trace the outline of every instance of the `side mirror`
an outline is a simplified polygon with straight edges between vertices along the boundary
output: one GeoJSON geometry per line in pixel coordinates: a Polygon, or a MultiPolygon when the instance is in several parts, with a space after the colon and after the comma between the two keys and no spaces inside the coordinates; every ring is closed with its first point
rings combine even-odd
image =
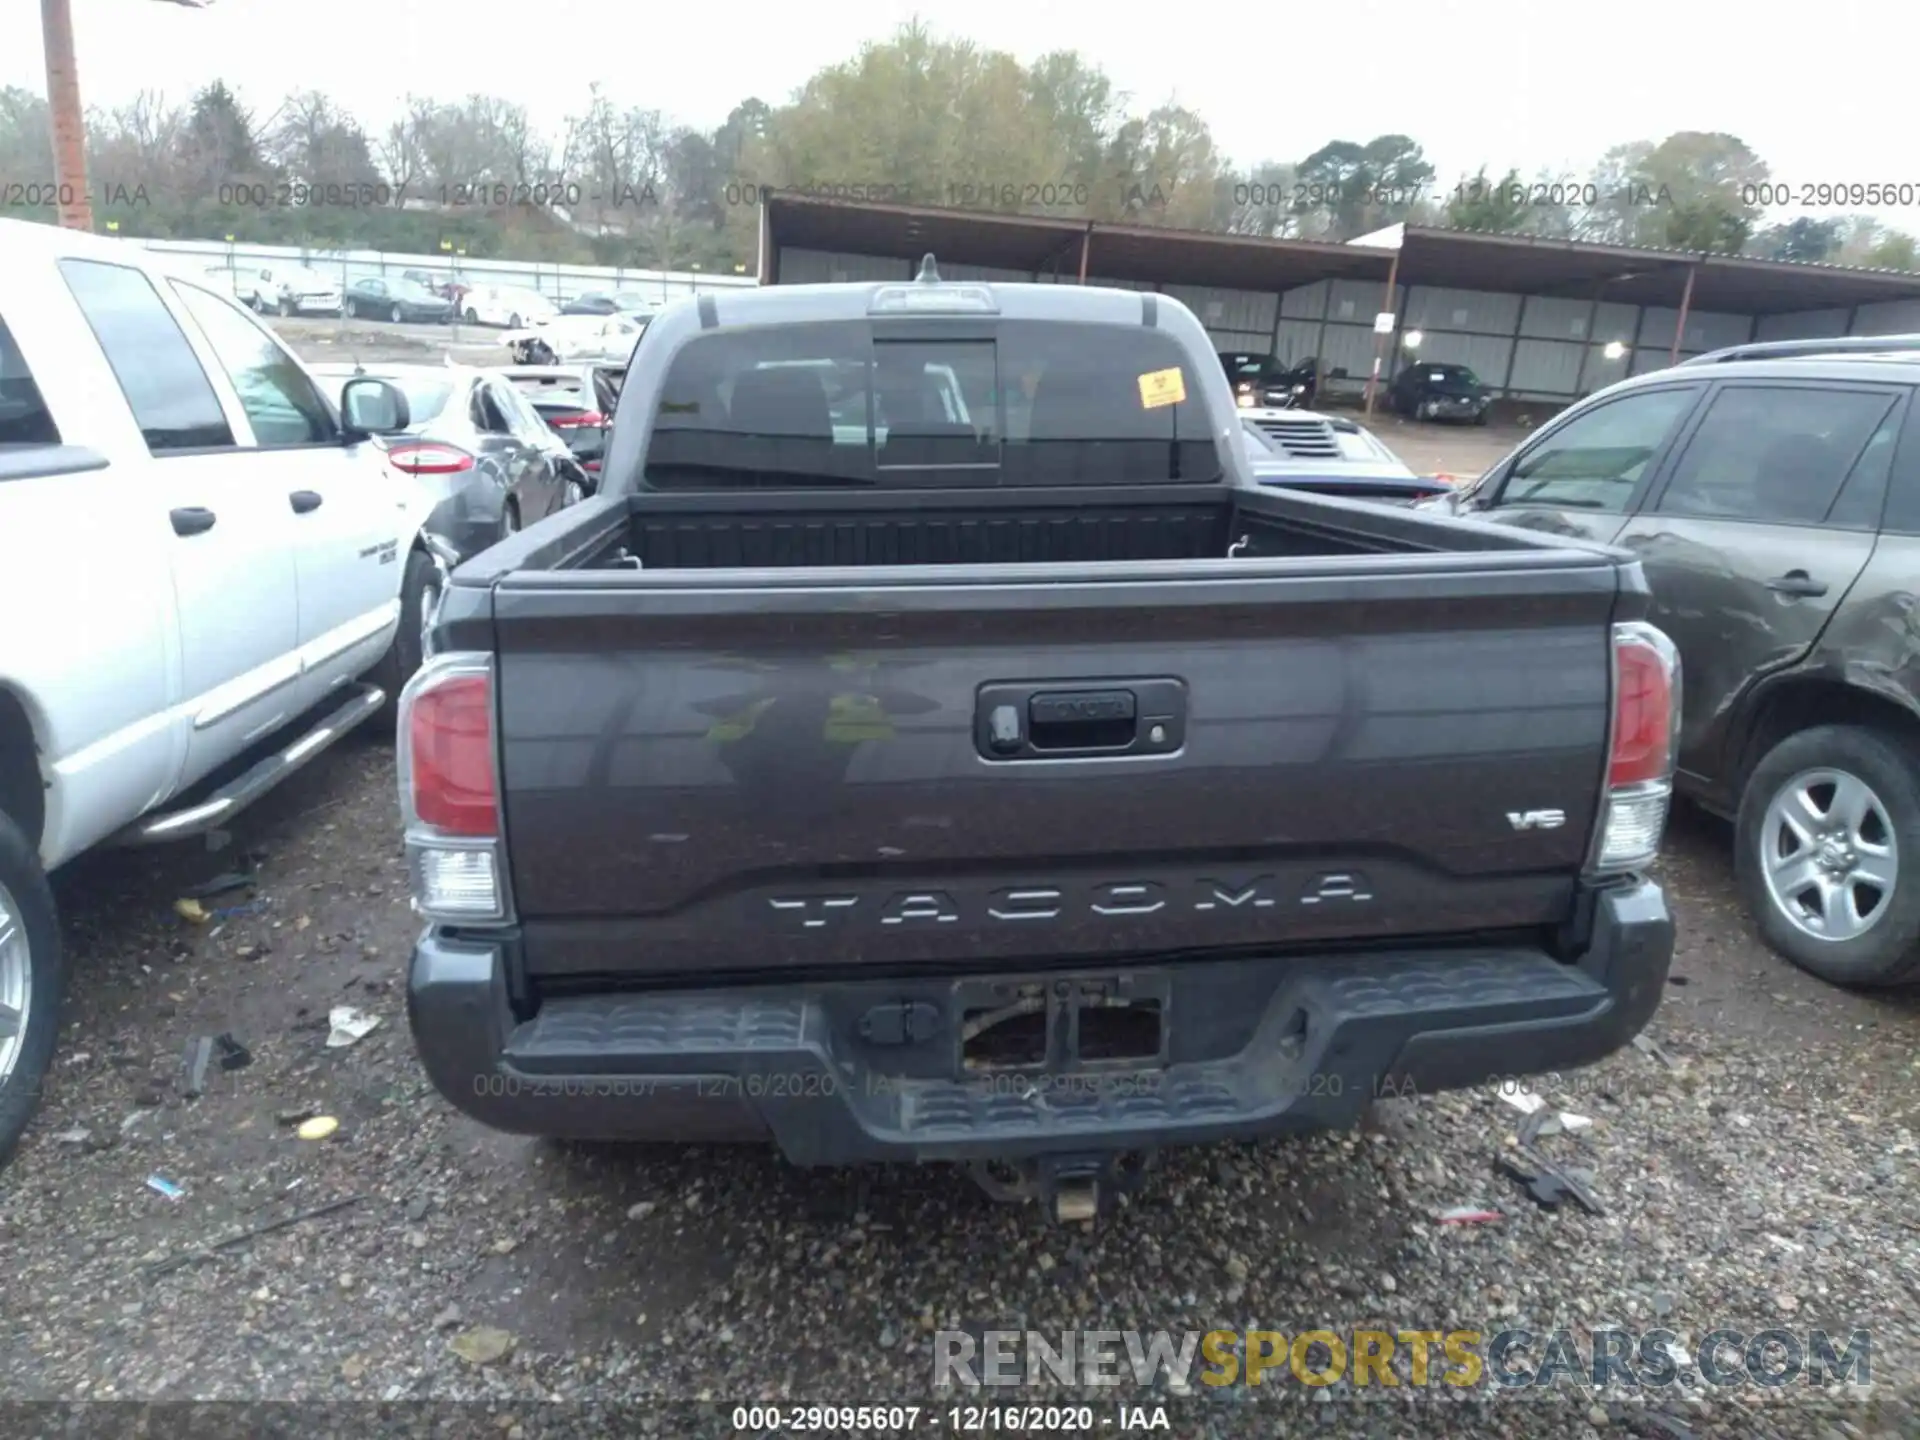
{"type": "Polygon", "coordinates": [[[348,381],[342,390],[341,405],[343,429],[348,440],[358,440],[374,435],[390,434],[404,431],[410,422],[410,410],[405,393],[388,381],[372,377],[357,377],[348,381]]]}

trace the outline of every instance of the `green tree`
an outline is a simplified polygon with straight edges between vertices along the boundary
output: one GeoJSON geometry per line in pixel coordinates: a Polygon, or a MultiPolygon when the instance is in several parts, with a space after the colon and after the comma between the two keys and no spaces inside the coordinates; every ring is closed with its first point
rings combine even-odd
{"type": "Polygon", "coordinates": [[[1125,111],[1108,77],[1075,51],[1055,51],[1042,56],[1029,67],[1026,74],[1026,107],[1030,120],[1053,137],[1074,184],[1090,180],[1102,171],[1109,141],[1125,111]]]}
{"type": "Polygon", "coordinates": [[[0,173],[22,184],[51,184],[54,179],[50,117],[46,100],[21,87],[0,87],[0,173]]]}
{"type": "Polygon", "coordinates": [[[1885,231],[1865,257],[1867,264],[1874,268],[1908,271],[1920,270],[1920,257],[1916,257],[1916,237],[1903,232],[1885,231]]]}
{"type": "Polygon", "coordinates": [[[1520,233],[1528,228],[1530,220],[1529,190],[1516,169],[1510,169],[1498,180],[1490,180],[1483,165],[1473,177],[1457,186],[1445,200],[1444,221],[1453,228],[1497,233],[1520,233]]]}
{"type": "Polygon", "coordinates": [[[216,193],[222,183],[251,183],[271,178],[273,171],[263,154],[251,113],[242,107],[234,93],[218,79],[203,88],[193,97],[184,123],[182,137],[183,182],[191,191],[181,197],[186,204],[217,201],[216,193]]]}
{"type": "Polygon", "coordinates": [[[963,42],[938,39],[918,21],[902,27],[888,42],[865,45],[855,58],[812,76],[792,102],[767,116],[762,145],[746,147],[747,181],[784,187],[865,188],[898,198],[1009,209],[1060,199],[1057,186],[1049,196],[1038,188],[1067,176],[1071,160],[1066,139],[1049,131],[1029,108],[1030,76],[1012,56],[963,42]]]}
{"type": "Polygon", "coordinates": [[[1722,132],[1675,132],[1657,144],[1643,140],[1614,147],[1603,156],[1592,177],[1600,200],[1586,212],[1583,237],[1617,244],[1633,244],[1708,252],[1741,253],[1753,232],[1761,212],[1753,189],[1770,174],[1765,162],[1736,137],[1722,132]]]}
{"type": "Polygon", "coordinates": [[[1332,141],[1306,157],[1298,166],[1298,194],[1293,206],[1307,232],[1345,241],[1408,218],[1432,185],[1436,173],[1418,144],[1407,135],[1381,135],[1363,144],[1344,140],[1332,141]]]}
{"type": "Polygon", "coordinates": [[[1090,210],[1095,217],[1131,223],[1163,224],[1190,229],[1210,227],[1216,207],[1216,182],[1228,172],[1204,121],[1194,111],[1171,104],[1155,108],[1143,117],[1123,121],[1109,142],[1101,176],[1089,196],[1090,210]]]}
{"type": "Polygon", "coordinates": [[[1297,232],[1298,218],[1292,207],[1297,172],[1292,164],[1265,160],[1243,172],[1224,172],[1215,180],[1215,199],[1208,228],[1228,233],[1268,238],[1287,237],[1297,232]]]}
{"type": "Polygon", "coordinates": [[[1810,217],[1801,217],[1787,223],[1769,227],[1754,234],[1748,248],[1752,254],[1764,258],[1803,262],[1822,262],[1839,250],[1842,223],[1838,220],[1817,220],[1810,217]]]}

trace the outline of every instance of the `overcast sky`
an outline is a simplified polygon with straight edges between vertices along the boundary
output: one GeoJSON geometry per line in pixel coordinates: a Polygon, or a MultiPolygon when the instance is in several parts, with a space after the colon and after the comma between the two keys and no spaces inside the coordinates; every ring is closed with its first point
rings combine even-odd
{"type": "MultiPolygon", "coordinates": [[[[218,0],[202,11],[149,0],[72,0],[84,100],[114,106],[147,87],[184,102],[199,85],[222,77],[262,116],[293,88],[326,90],[374,130],[396,115],[406,92],[451,99],[474,89],[519,100],[553,134],[597,80],[617,103],[658,108],[677,121],[710,128],[742,97],[784,101],[808,76],[919,13],[939,31],[1031,59],[1051,49],[1079,48],[1142,107],[1170,98],[1198,109],[1235,163],[1300,158],[1328,139],[1404,131],[1423,143],[1445,187],[1478,166],[1586,170],[1609,144],[1686,129],[1728,130],[1748,142],[1788,184],[1858,181],[1920,185],[1920,146],[1914,142],[1911,0],[1822,0],[1815,14],[1714,0],[1616,0],[1604,6],[1489,0],[1362,0],[1237,11],[1056,0],[930,0],[833,5],[754,0],[692,6],[561,0],[518,6],[502,0],[218,0]]],[[[0,6],[0,81],[45,93],[38,5],[16,0],[0,6]]],[[[1887,222],[1920,231],[1920,205],[1879,211],[1887,222]]],[[[821,183],[886,182],[879,177],[807,177],[821,183]]]]}

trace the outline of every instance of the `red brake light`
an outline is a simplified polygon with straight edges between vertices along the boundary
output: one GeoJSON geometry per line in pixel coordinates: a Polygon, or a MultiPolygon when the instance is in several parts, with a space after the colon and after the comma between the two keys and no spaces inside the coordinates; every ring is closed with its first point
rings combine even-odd
{"type": "Polygon", "coordinates": [[[454,674],[413,694],[406,717],[412,804],[418,822],[450,835],[490,838],[498,833],[498,811],[491,729],[491,687],[488,675],[454,674]]]}
{"type": "Polygon", "coordinates": [[[606,423],[603,415],[597,412],[573,415],[565,415],[551,419],[550,424],[555,428],[601,427],[606,423]]]}
{"type": "Polygon", "coordinates": [[[1616,688],[1608,781],[1610,788],[1668,779],[1673,767],[1676,668],[1670,644],[1663,648],[1645,631],[1623,627],[1616,631],[1614,647],[1616,688]]]}
{"type": "Polygon", "coordinates": [[[460,473],[474,468],[476,462],[473,455],[457,447],[433,442],[414,442],[392,446],[388,452],[388,460],[396,467],[408,473],[418,475],[460,473]]]}
{"type": "Polygon", "coordinates": [[[598,460],[589,460],[584,463],[583,469],[591,473],[600,473],[601,469],[601,462],[598,460]]]}

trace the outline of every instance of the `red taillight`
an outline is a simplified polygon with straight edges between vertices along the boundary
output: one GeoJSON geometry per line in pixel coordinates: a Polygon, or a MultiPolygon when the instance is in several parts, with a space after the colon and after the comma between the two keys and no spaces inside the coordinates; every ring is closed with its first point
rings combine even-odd
{"type": "Polygon", "coordinates": [[[419,822],[452,836],[491,837],[499,830],[491,730],[491,684],[487,674],[452,674],[419,690],[411,698],[406,718],[412,807],[419,822]]]}
{"type": "Polygon", "coordinates": [[[583,468],[590,473],[598,474],[601,470],[601,462],[598,460],[589,460],[584,463],[583,468]]]}
{"type": "Polygon", "coordinates": [[[1608,782],[1610,788],[1666,780],[1672,772],[1677,673],[1670,645],[1663,644],[1665,637],[1640,627],[1618,627],[1614,643],[1616,689],[1608,782]]]}
{"type": "Polygon", "coordinates": [[[596,411],[577,415],[565,415],[552,419],[549,423],[554,428],[572,428],[599,427],[605,425],[605,417],[596,411]]]}
{"type": "Polygon", "coordinates": [[[474,468],[476,461],[473,455],[455,446],[431,442],[414,442],[393,446],[388,452],[388,459],[395,467],[411,474],[419,475],[459,473],[474,468]]]}

